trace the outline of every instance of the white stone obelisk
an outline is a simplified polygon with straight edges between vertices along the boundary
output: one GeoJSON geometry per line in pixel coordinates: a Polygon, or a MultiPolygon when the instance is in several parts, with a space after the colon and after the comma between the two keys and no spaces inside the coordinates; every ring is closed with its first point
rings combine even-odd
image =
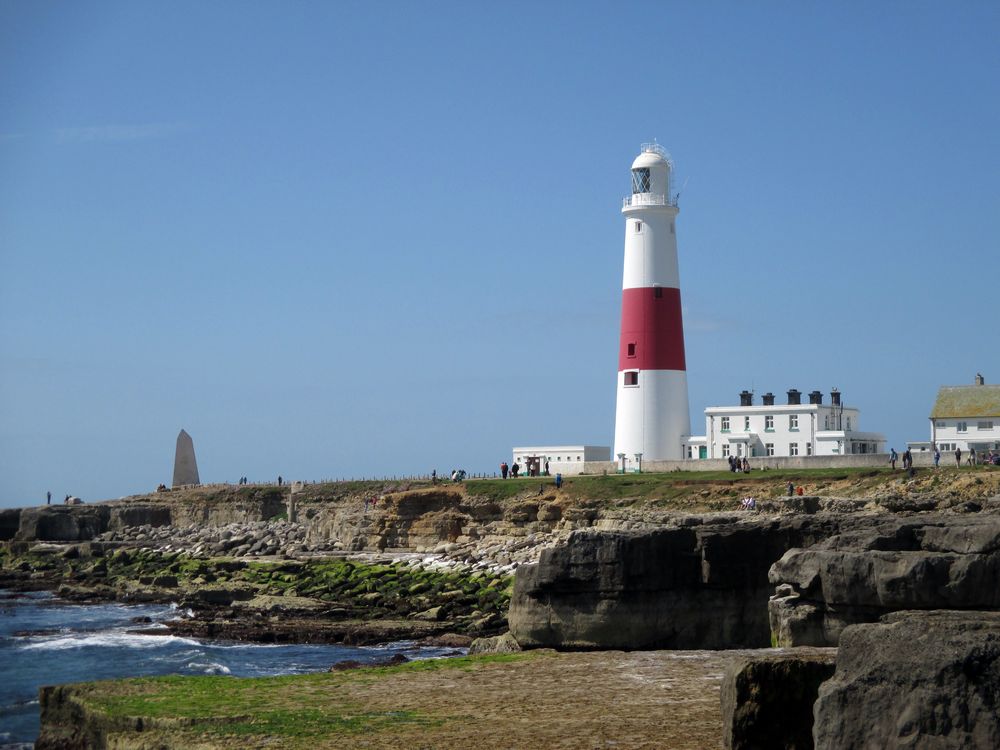
{"type": "Polygon", "coordinates": [[[172,486],[177,487],[188,485],[196,485],[200,484],[199,476],[192,439],[186,431],[182,429],[177,438],[172,486]]]}
{"type": "Polygon", "coordinates": [[[671,174],[673,166],[668,153],[658,144],[642,144],[640,155],[632,163],[632,195],[624,199],[622,211],[625,222],[623,292],[614,450],[620,468],[639,468],[642,462],[685,458],[685,442],[690,435],[690,424],[675,225],[678,208],[676,198],[671,195],[671,174]]]}

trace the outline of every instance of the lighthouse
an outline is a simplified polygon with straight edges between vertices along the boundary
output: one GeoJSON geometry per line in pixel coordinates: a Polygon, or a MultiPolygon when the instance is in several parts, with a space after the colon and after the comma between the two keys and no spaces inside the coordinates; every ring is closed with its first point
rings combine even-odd
{"type": "Polygon", "coordinates": [[[641,468],[642,462],[685,458],[685,441],[690,435],[690,425],[675,224],[679,210],[676,197],[671,191],[672,161],[664,147],[654,143],[643,145],[631,168],[632,192],[623,202],[622,213],[625,218],[623,292],[618,365],[617,400],[614,451],[619,467],[641,468]]]}

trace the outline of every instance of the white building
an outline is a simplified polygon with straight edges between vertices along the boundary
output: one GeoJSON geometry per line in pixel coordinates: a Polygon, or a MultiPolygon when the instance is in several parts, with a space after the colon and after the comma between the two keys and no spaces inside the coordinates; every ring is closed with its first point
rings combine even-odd
{"type": "Polygon", "coordinates": [[[953,451],[957,448],[966,453],[973,449],[983,453],[1000,450],[1000,385],[986,385],[982,374],[977,374],[973,385],[963,386],[940,386],[930,417],[930,442],[943,452],[953,451]]]}
{"type": "Polygon", "coordinates": [[[687,442],[687,459],[709,458],[781,456],[821,456],[878,453],[885,453],[886,439],[882,434],[860,431],[859,409],[842,405],[840,393],[834,388],[830,395],[831,404],[823,405],[823,394],[817,390],[809,394],[809,403],[802,404],[800,391],[794,389],[787,391],[787,404],[776,404],[772,393],[763,394],[761,405],[753,404],[753,394],[747,391],[740,393],[740,406],[726,406],[710,407],[705,410],[706,432],[704,436],[692,437],[687,442]]]}
{"type": "Polygon", "coordinates": [[[609,446],[565,445],[561,446],[513,447],[513,463],[519,463],[521,475],[528,476],[533,469],[540,475],[545,471],[545,462],[549,462],[549,474],[579,474],[583,472],[585,462],[590,461],[608,462],[611,457],[611,450],[609,446]]]}

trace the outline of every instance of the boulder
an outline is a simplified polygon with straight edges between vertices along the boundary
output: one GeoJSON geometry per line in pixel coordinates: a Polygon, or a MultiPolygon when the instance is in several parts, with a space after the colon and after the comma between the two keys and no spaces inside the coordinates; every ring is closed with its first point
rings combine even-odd
{"type": "Polygon", "coordinates": [[[470,645],[468,655],[485,654],[508,653],[520,652],[522,649],[512,634],[508,632],[501,635],[492,637],[478,638],[474,639],[470,645]]]}
{"type": "Polygon", "coordinates": [[[723,723],[723,747],[727,750],[755,750],[759,748],[780,748],[784,750],[804,750],[813,748],[813,707],[820,685],[833,675],[836,651],[832,649],[795,649],[781,652],[760,653],[735,659],[726,670],[720,695],[723,723]]]}
{"type": "Polygon", "coordinates": [[[841,750],[851,748],[933,748],[937,750],[968,748],[994,749],[1000,746],[1000,613],[959,611],[905,611],[886,615],[880,623],[853,625],[842,630],[834,677],[821,685],[814,709],[813,739],[817,750],[841,750]]]}

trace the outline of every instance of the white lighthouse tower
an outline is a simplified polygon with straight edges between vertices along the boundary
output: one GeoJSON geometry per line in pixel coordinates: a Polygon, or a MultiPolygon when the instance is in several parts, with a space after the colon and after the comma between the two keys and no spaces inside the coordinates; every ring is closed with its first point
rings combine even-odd
{"type": "Polygon", "coordinates": [[[655,143],[642,145],[640,154],[632,163],[632,195],[624,199],[622,211],[625,217],[624,268],[614,453],[621,468],[641,466],[641,462],[684,458],[685,441],[690,434],[690,425],[675,225],[678,209],[676,197],[671,195],[672,162],[664,147],[655,143]]]}

